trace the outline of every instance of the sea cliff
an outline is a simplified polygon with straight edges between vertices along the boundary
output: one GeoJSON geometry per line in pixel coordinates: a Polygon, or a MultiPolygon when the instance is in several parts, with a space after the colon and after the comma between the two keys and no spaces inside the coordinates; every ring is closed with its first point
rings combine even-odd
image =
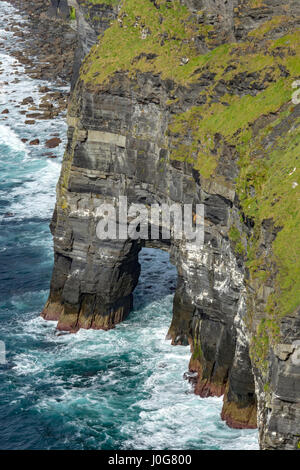
{"type": "MultiPolygon", "coordinates": [[[[300,105],[292,101],[294,82],[300,78],[299,49],[300,4],[293,0],[155,0],[71,0],[68,6],[75,11],[78,45],[73,71],[72,92],[68,113],[68,141],[57,189],[57,200],[51,227],[54,240],[55,262],[49,299],[42,314],[45,319],[57,320],[59,329],[73,331],[83,328],[109,329],[125,318],[132,308],[132,294],[139,277],[138,253],[146,243],[140,240],[104,241],[96,237],[97,209],[103,201],[117,205],[119,196],[125,194],[130,202],[148,204],[174,203],[205,204],[205,242],[202,250],[190,250],[187,243],[173,239],[167,244],[158,242],[156,246],[169,250],[171,259],[178,271],[178,282],[174,299],[173,318],[168,335],[174,345],[191,344],[190,370],[196,393],[203,397],[224,395],[222,418],[231,427],[259,427],[261,449],[295,449],[299,446],[300,424],[300,387],[297,342],[300,338],[300,288],[299,187],[300,105]]],[[[59,2],[52,2],[48,16],[60,15],[59,2]]]]}

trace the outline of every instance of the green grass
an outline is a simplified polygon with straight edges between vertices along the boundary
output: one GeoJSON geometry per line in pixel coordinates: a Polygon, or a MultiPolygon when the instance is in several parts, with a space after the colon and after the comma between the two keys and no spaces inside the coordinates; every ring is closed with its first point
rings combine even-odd
{"type": "MultiPolygon", "coordinates": [[[[119,21],[114,21],[109,29],[105,33],[99,44],[93,47],[82,68],[81,77],[85,82],[96,85],[108,80],[113,73],[122,70],[134,73],[138,70],[143,71],[154,71],[161,72],[162,76],[173,78],[179,81],[185,81],[188,74],[193,72],[195,68],[206,60],[201,56],[197,56],[192,40],[193,35],[199,32],[201,28],[189,20],[190,15],[188,9],[177,0],[170,3],[163,0],[158,0],[159,10],[148,0],[126,0],[119,14],[119,19],[122,23],[122,28],[119,21]],[[191,60],[187,65],[181,66],[181,58],[187,56],[191,60]],[[144,55],[150,54],[155,57],[149,60],[144,55]],[[143,40],[143,31],[149,32],[143,40]]],[[[205,33],[212,28],[202,27],[205,33]]]]}
{"type": "Polygon", "coordinates": [[[193,107],[184,113],[175,116],[169,127],[172,143],[171,158],[175,160],[183,160],[193,163],[194,167],[199,170],[204,177],[209,178],[215,172],[221,153],[213,153],[214,145],[214,137],[217,133],[221,133],[225,140],[240,148],[247,147],[250,136],[250,126],[262,115],[276,112],[285,103],[291,98],[291,86],[292,80],[286,80],[280,79],[256,96],[247,95],[242,97],[230,95],[223,98],[227,105],[220,103],[209,104],[199,107],[193,107]],[[188,147],[181,142],[184,135],[192,135],[192,142],[188,147]]]}
{"type": "Polygon", "coordinates": [[[264,23],[254,30],[249,33],[249,37],[258,38],[256,39],[261,39],[277,27],[280,26],[285,23],[288,23],[288,17],[286,16],[274,16],[272,19],[264,23]]]}
{"type": "MultiPolygon", "coordinates": [[[[250,208],[250,212],[258,223],[265,219],[271,218],[274,222],[275,226],[281,229],[273,243],[273,251],[279,271],[277,278],[277,291],[279,295],[276,301],[276,308],[280,316],[293,312],[300,304],[300,265],[299,261],[300,256],[300,139],[300,119],[294,124],[295,128],[285,136],[278,138],[275,147],[264,161],[264,176],[262,180],[256,181],[254,177],[252,183],[255,187],[256,196],[252,200],[246,197],[247,193],[241,194],[241,200],[245,211],[250,208]],[[255,214],[252,208],[255,207],[255,214]]],[[[250,161],[241,173],[247,178],[248,171],[252,172],[250,161]]]]}

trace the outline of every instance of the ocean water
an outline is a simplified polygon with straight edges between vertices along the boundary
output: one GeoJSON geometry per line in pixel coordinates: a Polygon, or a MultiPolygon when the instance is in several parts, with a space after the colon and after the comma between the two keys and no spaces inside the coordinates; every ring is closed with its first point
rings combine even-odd
{"type": "Polygon", "coordinates": [[[19,47],[11,33],[4,30],[8,16],[18,16],[15,10],[5,2],[0,1],[0,10],[0,55],[0,111],[9,108],[9,114],[0,116],[0,340],[6,344],[7,364],[0,366],[0,449],[258,449],[257,431],[229,429],[219,418],[223,399],[216,398],[202,399],[194,395],[191,386],[182,376],[187,371],[190,354],[188,347],[173,347],[165,338],[171,320],[173,295],[176,282],[176,270],[169,262],[168,254],[157,250],[143,250],[140,257],[142,272],[140,281],[135,293],[135,307],[127,320],[110,331],[81,331],[74,335],[57,335],[55,322],[46,322],[38,316],[47,298],[53,261],[52,242],[49,225],[55,201],[55,189],[65,142],[66,128],[63,116],[51,121],[37,121],[34,126],[24,125],[25,117],[19,113],[19,104],[24,97],[32,96],[37,104],[41,97],[38,90],[40,85],[50,85],[24,76],[23,67],[8,54],[11,47],[19,47]],[[55,151],[58,159],[47,159],[44,143],[53,134],[59,134],[63,142],[55,151]],[[40,145],[35,147],[22,143],[21,138],[40,139],[40,145]]]}

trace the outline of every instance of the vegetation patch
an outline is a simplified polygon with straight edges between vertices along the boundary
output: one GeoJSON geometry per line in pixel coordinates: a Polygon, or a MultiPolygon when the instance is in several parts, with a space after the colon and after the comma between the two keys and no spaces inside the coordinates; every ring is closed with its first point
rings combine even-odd
{"type": "Polygon", "coordinates": [[[195,37],[201,33],[205,36],[212,29],[211,25],[197,25],[192,20],[189,10],[177,0],[170,2],[163,0],[156,0],[157,8],[150,0],[126,0],[122,4],[117,21],[113,22],[110,28],[105,31],[104,36],[100,43],[94,46],[84,63],[81,70],[81,78],[87,83],[95,85],[100,84],[108,80],[111,75],[117,71],[123,70],[133,75],[137,71],[154,71],[161,74],[162,78],[171,78],[182,83],[187,82],[197,67],[205,62],[205,57],[198,54],[194,42],[195,37]],[[146,60],[149,54],[156,57],[152,60],[146,60]],[[186,63],[183,59],[189,59],[186,63]]]}
{"type": "Polygon", "coordinates": [[[203,358],[203,353],[201,347],[200,341],[196,339],[194,339],[193,351],[192,356],[192,360],[196,360],[201,362],[202,356],[203,358]]]}

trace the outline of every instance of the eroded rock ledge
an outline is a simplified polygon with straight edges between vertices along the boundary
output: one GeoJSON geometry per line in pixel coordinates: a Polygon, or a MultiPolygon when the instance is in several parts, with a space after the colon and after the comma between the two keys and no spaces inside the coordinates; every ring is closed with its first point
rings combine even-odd
{"type": "Polygon", "coordinates": [[[299,339],[299,270],[295,263],[300,254],[298,231],[299,222],[297,153],[299,149],[300,106],[291,104],[292,83],[300,74],[296,59],[299,49],[299,2],[267,0],[190,1],[142,0],[137,4],[131,1],[76,1],[75,5],[80,34],[79,63],[100,32],[100,39],[84,60],[80,70],[75,66],[74,88],[69,108],[68,142],[57,189],[57,202],[51,227],[54,239],[55,263],[49,299],[43,312],[44,319],[58,320],[58,328],[73,331],[83,328],[111,328],[127,316],[132,306],[132,294],[139,276],[138,254],[143,245],[142,241],[101,241],[96,237],[97,208],[103,201],[117,204],[119,195],[127,195],[129,203],[203,203],[205,207],[205,243],[202,250],[191,250],[183,241],[173,240],[167,248],[178,271],[178,283],[174,299],[173,319],[168,334],[173,344],[191,344],[190,379],[195,383],[195,392],[204,397],[225,395],[222,416],[229,426],[254,428],[258,423],[261,448],[296,449],[299,441],[300,407],[299,366],[295,360],[295,341],[299,339]],[[292,239],[293,257],[288,251],[292,239]]]}

